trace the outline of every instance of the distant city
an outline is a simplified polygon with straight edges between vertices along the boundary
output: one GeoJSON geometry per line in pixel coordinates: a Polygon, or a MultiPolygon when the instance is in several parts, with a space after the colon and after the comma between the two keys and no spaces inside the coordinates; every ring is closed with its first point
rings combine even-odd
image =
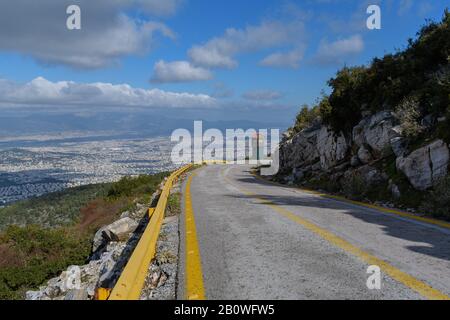
{"type": "Polygon", "coordinates": [[[124,176],[154,173],[173,169],[174,166],[170,160],[171,143],[169,137],[163,137],[121,138],[95,135],[91,139],[87,136],[77,136],[72,134],[67,136],[58,135],[57,139],[51,136],[29,136],[25,139],[11,138],[4,138],[0,139],[3,145],[9,146],[0,148],[0,206],[4,206],[13,202],[76,186],[116,181],[124,176]]]}

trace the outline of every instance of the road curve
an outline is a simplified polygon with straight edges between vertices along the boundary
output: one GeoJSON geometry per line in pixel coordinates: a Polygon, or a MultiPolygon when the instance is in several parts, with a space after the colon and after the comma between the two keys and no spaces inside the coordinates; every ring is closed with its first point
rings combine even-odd
{"type": "Polygon", "coordinates": [[[250,166],[232,165],[209,165],[196,170],[185,183],[182,221],[180,231],[181,237],[180,266],[178,284],[178,299],[429,299],[447,299],[450,295],[450,230],[445,228],[381,212],[377,210],[322,197],[291,188],[277,186],[257,179],[250,172],[250,166]],[[378,265],[381,270],[381,289],[371,289],[366,286],[369,275],[366,271],[370,265],[378,265]]]}

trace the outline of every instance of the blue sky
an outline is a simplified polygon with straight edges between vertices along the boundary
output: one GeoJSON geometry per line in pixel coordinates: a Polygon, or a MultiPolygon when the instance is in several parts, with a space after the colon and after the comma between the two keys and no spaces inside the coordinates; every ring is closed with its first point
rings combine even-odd
{"type": "Polygon", "coordinates": [[[91,1],[39,0],[2,1],[0,9],[0,107],[17,109],[32,106],[44,112],[53,106],[67,110],[102,107],[133,111],[137,108],[157,109],[162,113],[169,108],[179,109],[181,114],[191,109],[201,110],[201,114],[219,114],[234,113],[236,118],[249,116],[249,109],[260,121],[271,120],[277,116],[288,122],[300,105],[313,103],[323,90],[327,90],[326,82],[341,66],[367,64],[373,58],[405,47],[408,38],[413,37],[426,19],[440,20],[448,1],[439,0],[386,0],[382,1],[322,0],[288,1],[262,0],[125,0],[91,1]],[[67,31],[65,8],[70,4],[78,4],[81,9],[82,30],[67,31]],[[369,4],[380,4],[382,15],[382,30],[368,30],[366,26],[366,10],[369,4]]]}

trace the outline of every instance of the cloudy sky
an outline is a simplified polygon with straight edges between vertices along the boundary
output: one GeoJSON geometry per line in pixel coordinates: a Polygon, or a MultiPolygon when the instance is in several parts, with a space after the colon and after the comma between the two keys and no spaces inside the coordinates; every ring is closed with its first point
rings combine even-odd
{"type": "Polygon", "coordinates": [[[327,91],[326,82],[343,65],[367,64],[373,58],[403,47],[427,19],[440,20],[448,0],[385,0],[381,1],[325,0],[284,1],[276,0],[44,0],[2,0],[0,4],[0,108],[11,110],[31,109],[44,113],[54,108],[78,112],[82,109],[94,110],[98,108],[116,110],[153,109],[163,114],[169,109],[178,116],[197,110],[199,115],[227,116],[236,119],[254,118],[263,121],[273,120],[290,121],[300,105],[314,102],[323,90],[327,91]],[[382,12],[382,30],[371,30],[366,29],[366,10],[369,4],[380,4],[382,12]],[[66,26],[66,8],[74,3],[81,8],[81,30],[68,30],[66,26]]]}

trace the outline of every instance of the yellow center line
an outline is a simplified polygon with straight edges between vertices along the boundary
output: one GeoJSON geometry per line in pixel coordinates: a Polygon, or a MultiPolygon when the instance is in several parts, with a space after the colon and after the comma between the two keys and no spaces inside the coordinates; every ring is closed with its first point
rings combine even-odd
{"type": "Polygon", "coordinates": [[[193,208],[191,198],[191,182],[195,174],[192,174],[188,179],[185,191],[185,226],[186,234],[185,239],[186,265],[185,294],[187,300],[205,300],[205,295],[203,281],[203,277],[200,253],[198,242],[193,208]]]}
{"type": "Polygon", "coordinates": [[[316,234],[333,245],[357,257],[370,265],[377,265],[387,274],[392,278],[418,293],[424,297],[431,300],[450,300],[450,297],[436,289],[391,265],[383,260],[372,255],[353,245],[345,240],[297,215],[286,209],[275,204],[269,200],[260,197],[246,189],[236,185],[226,177],[222,169],[222,175],[227,182],[232,185],[243,193],[260,201],[260,203],[268,206],[281,215],[299,224],[310,231],[316,234]]]}

